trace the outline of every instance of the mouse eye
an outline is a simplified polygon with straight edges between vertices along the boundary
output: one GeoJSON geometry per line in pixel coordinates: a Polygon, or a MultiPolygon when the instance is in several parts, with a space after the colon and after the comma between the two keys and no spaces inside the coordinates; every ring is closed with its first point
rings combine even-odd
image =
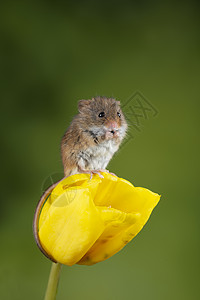
{"type": "Polygon", "coordinates": [[[118,111],[117,113],[117,114],[120,119],[121,115],[118,111]]]}
{"type": "Polygon", "coordinates": [[[105,114],[106,113],[103,112],[99,113],[98,117],[100,117],[100,118],[105,116],[105,114]]]}

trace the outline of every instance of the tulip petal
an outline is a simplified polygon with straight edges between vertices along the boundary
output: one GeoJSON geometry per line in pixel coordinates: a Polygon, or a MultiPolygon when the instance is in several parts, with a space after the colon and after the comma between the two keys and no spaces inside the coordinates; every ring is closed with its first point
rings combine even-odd
{"type": "MultiPolygon", "coordinates": [[[[113,255],[114,253],[114,245],[118,239],[118,237],[122,234],[134,224],[137,222],[140,217],[140,213],[125,213],[115,209],[111,208],[101,207],[97,207],[99,211],[104,222],[104,231],[95,243],[82,259],[77,263],[80,264],[91,265],[98,262],[103,260],[113,255]],[[107,249],[109,244],[112,246],[110,250],[107,249]]],[[[120,245],[124,246],[120,240],[120,245]]]]}
{"type": "MultiPolygon", "coordinates": [[[[152,194],[152,192],[145,189],[140,188],[136,188],[138,193],[144,194],[149,193],[150,198],[146,198],[146,203],[144,200],[143,205],[144,206],[140,209],[140,213],[135,213],[135,219],[136,220],[132,219],[133,222],[127,223],[125,227],[124,224],[116,224],[115,230],[109,228],[110,236],[108,233],[106,228],[103,233],[96,242],[78,264],[91,265],[104,260],[110,257],[116,253],[120,250],[130,241],[136,236],[143,227],[149,218],[152,211],[155,206],[159,200],[160,196],[154,193],[154,198],[152,194]],[[115,234],[112,233],[115,232],[115,234]],[[107,234],[107,236],[104,235],[107,234]]],[[[129,212],[128,215],[132,215],[129,212]]],[[[142,195],[139,196],[142,197],[142,195]]]]}
{"type": "Polygon", "coordinates": [[[103,173],[104,178],[101,183],[98,187],[95,199],[94,198],[94,203],[99,206],[110,206],[121,211],[128,212],[137,212],[141,210],[141,209],[145,209],[146,204],[148,208],[148,203],[152,201],[156,205],[158,201],[154,201],[156,195],[159,197],[155,199],[160,199],[160,196],[154,193],[147,189],[138,187],[134,187],[131,183],[126,180],[112,175],[108,173],[103,173]]]}
{"type": "Polygon", "coordinates": [[[48,213],[46,213],[46,218],[41,214],[39,226],[39,236],[42,246],[47,253],[51,253],[51,256],[57,261],[63,264],[72,265],[81,259],[102,233],[104,227],[103,222],[97,209],[92,201],[90,191],[87,189],[76,189],[74,199],[70,198],[74,191],[73,188],[69,188],[66,192],[61,195],[49,206],[48,213]]]}

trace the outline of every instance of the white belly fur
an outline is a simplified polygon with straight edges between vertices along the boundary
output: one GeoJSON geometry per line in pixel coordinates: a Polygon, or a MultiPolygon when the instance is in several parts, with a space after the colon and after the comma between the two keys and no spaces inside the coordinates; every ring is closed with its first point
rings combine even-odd
{"type": "Polygon", "coordinates": [[[109,140],[102,143],[87,149],[87,150],[80,152],[79,159],[78,163],[81,168],[84,169],[92,170],[105,169],[113,155],[118,149],[118,144],[117,146],[114,140],[109,140]]]}

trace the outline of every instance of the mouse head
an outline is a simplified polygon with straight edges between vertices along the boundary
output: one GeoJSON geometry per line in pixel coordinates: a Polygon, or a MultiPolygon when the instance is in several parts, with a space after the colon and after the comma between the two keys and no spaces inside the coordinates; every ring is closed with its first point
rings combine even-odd
{"type": "Polygon", "coordinates": [[[90,100],[80,100],[78,106],[79,111],[79,115],[86,125],[87,123],[88,130],[97,136],[105,136],[105,139],[120,138],[122,139],[125,135],[127,128],[127,123],[120,107],[120,102],[112,98],[101,97],[97,97],[90,100]]]}

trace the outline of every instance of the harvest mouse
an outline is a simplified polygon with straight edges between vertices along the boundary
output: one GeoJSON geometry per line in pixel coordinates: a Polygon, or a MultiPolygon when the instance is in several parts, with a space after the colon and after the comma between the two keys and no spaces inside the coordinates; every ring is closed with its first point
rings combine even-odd
{"type": "Polygon", "coordinates": [[[65,177],[79,173],[88,173],[92,176],[95,172],[101,177],[103,177],[100,172],[107,171],[106,168],[110,160],[119,147],[126,133],[127,127],[127,123],[120,107],[120,102],[112,98],[101,97],[97,97],[90,100],[79,100],[78,107],[79,113],[75,116],[63,137],[61,143],[61,153],[64,169],[65,177]]]}

